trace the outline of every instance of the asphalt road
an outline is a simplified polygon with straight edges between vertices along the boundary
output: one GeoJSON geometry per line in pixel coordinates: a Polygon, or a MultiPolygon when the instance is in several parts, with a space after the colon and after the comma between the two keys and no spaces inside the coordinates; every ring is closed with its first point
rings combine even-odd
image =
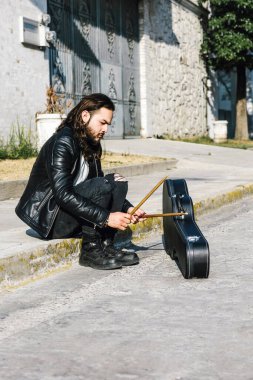
{"type": "Polygon", "coordinates": [[[211,269],[209,279],[184,280],[175,264],[163,251],[160,236],[150,236],[149,240],[138,246],[141,264],[115,271],[96,271],[76,265],[70,270],[36,282],[14,291],[2,294],[0,298],[0,376],[1,380],[84,379],[119,379],[218,380],[246,380],[253,379],[253,252],[252,247],[253,225],[252,196],[237,203],[202,217],[198,223],[209,242],[211,254],[211,269]]]}

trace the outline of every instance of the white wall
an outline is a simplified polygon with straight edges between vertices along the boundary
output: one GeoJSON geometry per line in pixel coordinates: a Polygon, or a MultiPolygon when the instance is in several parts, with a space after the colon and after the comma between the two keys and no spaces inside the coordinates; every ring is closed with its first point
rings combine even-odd
{"type": "Polygon", "coordinates": [[[200,48],[202,41],[202,29],[197,14],[184,7],[179,2],[167,0],[143,0],[140,7],[140,29],[141,39],[140,43],[141,81],[142,136],[146,137],[156,135],[168,134],[174,136],[187,136],[202,135],[207,132],[206,115],[206,98],[204,82],[206,78],[206,73],[203,62],[200,58],[200,48]]]}
{"type": "Polygon", "coordinates": [[[29,127],[31,123],[34,128],[34,118],[35,112],[45,108],[45,97],[46,87],[49,83],[49,71],[48,52],[44,50],[35,49],[23,46],[20,41],[19,20],[19,16],[24,16],[33,19],[38,20],[38,16],[42,13],[46,13],[46,0],[10,0],[1,2],[0,46],[1,57],[0,64],[1,81],[0,100],[0,137],[8,136],[12,124],[16,124],[18,118],[20,123],[29,127]]]}

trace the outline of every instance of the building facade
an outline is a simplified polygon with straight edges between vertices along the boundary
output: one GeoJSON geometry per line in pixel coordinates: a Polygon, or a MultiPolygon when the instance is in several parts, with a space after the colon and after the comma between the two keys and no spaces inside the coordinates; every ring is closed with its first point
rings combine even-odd
{"type": "Polygon", "coordinates": [[[114,121],[109,133],[109,138],[127,138],[159,136],[166,134],[173,136],[190,136],[207,134],[206,111],[206,72],[199,53],[202,40],[202,31],[198,16],[200,11],[196,0],[34,0],[10,0],[2,5],[3,19],[0,29],[2,57],[1,61],[0,126],[0,135],[5,138],[9,135],[11,127],[17,123],[34,128],[35,113],[45,110],[47,86],[51,85],[61,97],[66,112],[77,103],[83,95],[93,92],[104,92],[112,98],[116,106],[114,121]],[[42,14],[50,14],[51,20],[48,26],[42,14]],[[56,32],[56,39],[49,33],[49,29],[56,32]],[[47,42],[45,36],[51,41],[47,42]]]}

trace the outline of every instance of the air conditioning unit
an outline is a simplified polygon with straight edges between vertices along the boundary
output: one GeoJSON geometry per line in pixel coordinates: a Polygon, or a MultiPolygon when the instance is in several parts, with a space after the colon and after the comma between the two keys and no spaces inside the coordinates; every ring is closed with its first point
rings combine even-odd
{"type": "Polygon", "coordinates": [[[26,17],[21,16],[20,19],[20,38],[22,43],[36,46],[40,46],[39,29],[39,22],[35,20],[30,19],[26,17]]]}
{"type": "Polygon", "coordinates": [[[39,21],[34,20],[23,16],[20,17],[20,39],[23,44],[31,45],[39,47],[49,47],[49,43],[53,44],[56,40],[56,32],[50,30],[48,26],[47,26],[50,22],[50,15],[42,14],[39,19],[39,21]]]}

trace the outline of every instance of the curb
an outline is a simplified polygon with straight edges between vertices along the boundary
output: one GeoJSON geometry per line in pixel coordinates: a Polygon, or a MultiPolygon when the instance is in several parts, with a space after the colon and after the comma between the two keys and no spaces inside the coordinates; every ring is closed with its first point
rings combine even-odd
{"type": "Polygon", "coordinates": [[[222,194],[212,198],[207,198],[207,199],[203,201],[197,202],[194,204],[194,209],[196,216],[199,216],[206,212],[216,209],[222,206],[236,201],[246,196],[253,194],[253,184],[249,183],[250,184],[236,186],[233,190],[224,194],[222,194]]]}
{"type": "MultiPolygon", "coordinates": [[[[40,278],[48,276],[50,273],[55,272],[70,266],[78,259],[81,239],[71,239],[59,240],[54,243],[49,243],[46,248],[42,248],[18,254],[11,257],[0,260],[0,289],[7,289],[14,288],[40,278]]],[[[232,191],[198,202],[194,203],[194,208],[195,216],[197,217],[209,211],[219,208],[224,205],[231,203],[253,193],[253,184],[247,184],[235,187],[232,191]]],[[[162,232],[162,218],[153,218],[132,226],[132,228],[118,234],[116,241],[116,246],[126,246],[132,240],[137,243],[151,232],[162,232]]]]}
{"type": "MultiPolygon", "coordinates": [[[[103,174],[107,174],[116,172],[120,172],[120,174],[126,177],[136,176],[138,175],[149,174],[157,170],[161,171],[164,170],[169,170],[175,167],[178,161],[178,160],[172,158],[156,162],[143,164],[124,166],[120,167],[120,166],[111,167],[110,169],[105,169],[103,174]]],[[[6,200],[12,198],[17,198],[21,196],[25,188],[28,181],[26,178],[22,180],[0,181],[0,201],[6,200]]]]}
{"type": "Polygon", "coordinates": [[[20,197],[23,192],[24,191],[28,181],[26,180],[28,179],[24,179],[22,180],[1,181],[0,184],[0,201],[6,200],[12,198],[16,198],[20,197]]]}

